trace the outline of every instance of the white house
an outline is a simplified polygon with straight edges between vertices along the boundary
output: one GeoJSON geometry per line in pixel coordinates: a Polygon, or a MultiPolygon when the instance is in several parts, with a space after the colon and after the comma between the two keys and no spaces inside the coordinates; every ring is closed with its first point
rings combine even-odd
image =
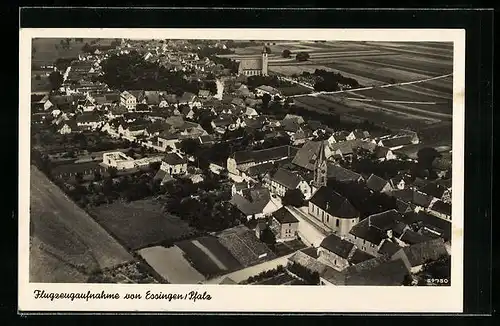
{"type": "Polygon", "coordinates": [[[120,94],[120,104],[128,109],[128,111],[134,111],[136,107],[137,103],[137,101],[136,97],[129,92],[127,91],[125,91],[120,94]]]}
{"type": "Polygon", "coordinates": [[[186,159],[175,153],[167,153],[164,157],[162,161],[162,163],[160,169],[166,172],[171,175],[182,175],[187,173],[187,159],[186,159]]]}

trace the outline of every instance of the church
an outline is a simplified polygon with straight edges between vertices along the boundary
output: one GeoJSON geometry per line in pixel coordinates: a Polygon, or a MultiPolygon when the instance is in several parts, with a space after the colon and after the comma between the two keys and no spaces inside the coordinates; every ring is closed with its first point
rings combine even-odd
{"type": "Polygon", "coordinates": [[[268,55],[266,50],[264,46],[261,56],[261,58],[257,58],[241,59],[239,63],[238,72],[239,75],[250,76],[257,76],[255,75],[264,76],[268,76],[268,55]]]}

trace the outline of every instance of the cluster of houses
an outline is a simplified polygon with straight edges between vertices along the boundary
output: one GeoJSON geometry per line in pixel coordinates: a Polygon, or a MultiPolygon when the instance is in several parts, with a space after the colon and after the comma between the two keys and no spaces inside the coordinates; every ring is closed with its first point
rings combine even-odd
{"type": "MultiPolygon", "coordinates": [[[[403,172],[388,181],[374,174],[364,175],[343,166],[342,162],[349,161],[360,152],[369,153],[380,162],[400,159],[398,150],[419,143],[419,136],[413,131],[402,131],[393,135],[373,136],[366,130],[333,131],[316,121],[306,121],[300,116],[289,114],[279,121],[258,113],[264,94],[272,95],[273,100],[281,100],[281,94],[274,88],[263,85],[251,92],[240,77],[217,80],[217,93],[202,89],[196,94],[185,92],[181,95],[161,91],[135,90],[115,91],[100,83],[92,81],[88,78],[100,73],[99,64],[109,52],[82,56],[79,61],[73,63],[65,73],[65,81],[58,95],[32,95],[32,124],[50,122],[60,135],[97,131],[104,132],[113,137],[134,141],[163,153],[154,157],[134,159],[119,151],[103,153],[99,162],[86,162],[90,174],[97,164],[103,170],[113,167],[120,171],[143,167],[154,162],[162,163],[155,176],[163,184],[177,177],[190,176],[194,182],[202,181],[202,176],[188,173],[189,159],[177,144],[186,139],[193,139],[202,144],[214,144],[227,132],[243,128],[249,131],[258,130],[264,134],[264,140],[286,135],[292,140],[289,144],[258,150],[235,151],[228,157],[225,166],[217,166],[222,170],[226,170],[233,181],[231,202],[248,220],[258,220],[256,234],[266,229],[271,230],[279,243],[299,239],[314,246],[298,252],[289,259],[320,273],[322,284],[339,285],[364,283],[379,285],[401,284],[404,275],[418,272],[424,263],[449,254],[451,222],[451,180],[441,179],[434,181],[412,178],[403,172]],[[373,193],[385,194],[396,199],[397,208],[364,217],[348,199],[328,187],[328,180],[362,184],[373,193]],[[301,193],[304,201],[302,208],[283,206],[282,199],[292,191],[301,193]],[[213,132],[205,130],[198,119],[202,112],[208,112],[213,118],[209,124],[213,132]],[[322,229],[311,236],[305,229],[322,229]],[[319,135],[328,134],[325,140],[319,140],[319,135]]],[[[182,68],[207,72],[206,68],[213,66],[208,59],[201,59],[189,52],[176,53],[167,42],[135,43],[123,42],[114,52],[125,53],[132,48],[141,50],[145,59],[182,68]]],[[[181,48],[190,44],[176,44],[181,48]]]]}

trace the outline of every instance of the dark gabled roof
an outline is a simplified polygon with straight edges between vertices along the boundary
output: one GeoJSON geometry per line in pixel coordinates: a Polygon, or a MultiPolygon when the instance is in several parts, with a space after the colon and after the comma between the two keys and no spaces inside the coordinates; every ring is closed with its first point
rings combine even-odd
{"type": "Polygon", "coordinates": [[[382,142],[383,146],[391,148],[394,147],[407,145],[411,144],[413,136],[400,136],[398,137],[392,138],[384,140],[382,140],[382,142]]]}
{"type": "Polygon", "coordinates": [[[375,149],[374,154],[376,158],[382,158],[386,157],[388,153],[390,150],[389,148],[382,146],[376,146],[375,149]]]}
{"type": "Polygon", "coordinates": [[[353,226],[351,230],[350,229],[350,234],[356,237],[367,241],[375,245],[379,245],[386,237],[387,239],[387,233],[377,228],[370,225],[369,220],[370,219],[366,219],[353,226]]]}
{"type": "Polygon", "coordinates": [[[409,229],[406,229],[399,239],[405,243],[411,245],[419,243],[428,241],[432,239],[433,238],[426,235],[424,235],[409,229]]]}
{"type": "Polygon", "coordinates": [[[352,272],[346,273],[346,285],[355,285],[378,286],[398,286],[402,285],[405,278],[408,273],[406,266],[401,259],[399,259],[392,261],[385,261],[377,265],[370,269],[359,272],[352,272]]]}
{"type": "Polygon", "coordinates": [[[92,162],[78,163],[74,163],[54,166],[51,171],[52,175],[57,175],[69,173],[81,173],[90,169],[95,169],[99,167],[99,162],[93,161],[92,162]]]}
{"type": "Polygon", "coordinates": [[[144,96],[146,100],[147,104],[152,105],[157,105],[161,102],[160,99],[160,93],[157,91],[145,91],[145,95],[144,96]]]}
{"type": "Polygon", "coordinates": [[[66,125],[70,128],[72,132],[79,131],[80,129],[80,128],[77,124],[75,120],[68,120],[63,123],[62,123],[60,128],[59,129],[59,130],[65,126],[66,125]]]}
{"type": "Polygon", "coordinates": [[[292,163],[308,170],[314,170],[316,161],[321,147],[321,142],[317,141],[308,141],[299,149],[294,158],[292,163]]]}
{"type": "Polygon", "coordinates": [[[239,194],[234,194],[230,201],[230,203],[237,207],[242,213],[248,216],[256,214],[261,213],[265,207],[271,200],[270,194],[268,189],[263,188],[259,187],[260,188],[243,189],[243,196],[239,194]]]}
{"type": "Polygon", "coordinates": [[[274,169],[274,164],[270,162],[253,166],[249,167],[245,172],[245,174],[251,177],[266,174],[270,172],[274,169]]]}
{"type": "Polygon", "coordinates": [[[429,261],[433,261],[438,259],[448,254],[445,244],[444,240],[441,238],[438,238],[415,244],[401,249],[405,254],[409,262],[412,267],[419,266],[429,261]]]}
{"type": "Polygon", "coordinates": [[[289,170],[280,168],[276,172],[270,179],[274,181],[289,189],[296,189],[301,181],[303,181],[302,177],[300,175],[289,170]]]}
{"type": "Polygon", "coordinates": [[[443,238],[448,242],[451,238],[451,222],[428,213],[421,210],[417,213],[413,212],[408,213],[404,215],[405,221],[408,225],[415,224],[421,225],[433,230],[439,233],[441,233],[443,238]]]}
{"type": "Polygon", "coordinates": [[[238,151],[233,154],[233,158],[236,160],[237,164],[242,164],[252,162],[262,162],[270,160],[276,160],[294,156],[297,153],[298,149],[294,147],[287,145],[260,150],[250,151],[238,151]]]}
{"type": "Polygon", "coordinates": [[[367,179],[366,183],[367,187],[375,192],[381,192],[384,187],[389,184],[388,181],[385,180],[373,174],[372,173],[368,179],[367,179]]]}
{"type": "Polygon", "coordinates": [[[396,202],[397,210],[401,213],[406,213],[412,210],[413,209],[411,204],[402,200],[398,198],[397,197],[396,202]]]}
{"type": "Polygon", "coordinates": [[[451,216],[452,210],[452,206],[450,203],[446,203],[441,200],[437,200],[432,206],[431,209],[439,213],[445,214],[449,216],[451,216]]]}
{"type": "Polygon", "coordinates": [[[320,245],[320,247],[324,248],[340,257],[347,259],[352,250],[355,245],[350,242],[342,239],[335,234],[331,234],[324,238],[320,245]]]}
{"type": "Polygon", "coordinates": [[[354,182],[363,179],[363,177],[359,174],[351,170],[344,168],[339,165],[334,164],[329,162],[327,168],[328,179],[329,178],[337,180],[335,181],[344,182],[354,182]]]}
{"type": "Polygon", "coordinates": [[[128,128],[129,131],[136,131],[147,130],[148,126],[147,124],[130,124],[128,128]]]}
{"type": "Polygon", "coordinates": [[[310,200],[310,202],[324,210],[331,215],[341,218],[354,218],[359,217],[359,213],[346,198],[342,196],[336,192],[327,187],[323,187],[318,190],[310,200]]]}
{"type": "Polygon", "coordinates": [[[368,216],[369,225],[383,231],[391,230],[398,222],[402,222],[404,219],[403,215],[398,212],[394,209],[390,210],[368,216]]]}
{"type": "Polygon", "coordinates": [[[335,285],[345,285],[345,283],[346,277],[344,273],[340,272],[333,268],[327,265],[324,265],[324,269],[320,275],[321,277],[322,278],[335,285]]]}
{"type": "Polygon", "coordinates": [[[188,103],[194,100],[196,96],[195,94],[188,92],[184,92],[180,98],[178,99],[180,103],[188,103]]]}
{"type": "Polygon", "coordinates": [[[422,207],[427,208],[429,207],[431,203],[434,198],[433,197],[420,192],[421,191],[414,191],[413,194],[413,198],[412,203],[414,203],[414,204],[422,207]]]}
{"type": "Polygon", "coordinates": [[[79,122],[85,123],[86,122],[98,122],[102,119],[101,118],[99,115],[92,113],[83,113],[83,114],[76,116],[76,120],[77,124],[79,122]]]}
{"type": "Polygon", "coordinates": [[[378,253],[382,255],[391,256],[399,250],[402,248],[397,244],[387,239],[385,239],[380,247],[378,251],[378,253]]]}
{"type": "Polygon", "coordinates": [[[164,162],[170,165],[175,165],[187,163],[187,160],[174,153],[167,153],[162,160],[164,162]]]}
{"type": "Polygon", "coordinates": [[[291,223],[298,223],[299,221],[293,215],[286,207],[283,207],[273,213],[272,215],[280,224],[291,223]]]}
{"type": "Polygon", "coordinates": [[[128,92],[135,97],[138,102],[143,100],[144,98],[144,91],[142,90],[129,90],[128,92]]]}
{"type": "Polygon", "coordinates": [[[356,248],[352,254],[352,256],[348,259],[349,263],[353,264],[354,265],[361,263],[367,260],[372,259],[375,257],[363,251],[356,248]]]}

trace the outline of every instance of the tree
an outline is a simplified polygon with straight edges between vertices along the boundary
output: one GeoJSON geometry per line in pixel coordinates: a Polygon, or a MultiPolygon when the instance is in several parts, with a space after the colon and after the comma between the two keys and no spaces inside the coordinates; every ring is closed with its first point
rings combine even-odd
{"type": "Polygon", "coordinates": [[[429,147],[424,147],[417,152],[417,156],[419,164],[424,168],[427,169],[432,169],[432,164],[435,159],[441,156],[441,155],[435,148],[429,147]]]}
{"type": "Polygon", "coordinates": [[[197,140],[191,139],[188,138],[181,141],[179,145],[179,149],[183,151],[185,154],[190,155],[195,155],[199,150],[199,144],[197,140]]]}
{"type": "Polygon", "coordinates": [[[265,228],[262,232],[261,235],[260,240],[265,243],[271,246],[274,246],[276,243],[276,238],[274,234],[269,228],[265,228]]]}
{"type": "Polygon", "coordinates": [[[64,80],[62,75],[57,71],[53,71],[49,76],[48,78],[52,89],[54,90],[59,88],[62,84],[64,80]]]}
{"type": "Polygon", "coordinates": [[[296,59],[298,61],[307,61],[310,57],[310,55],[306,52],[299,52],[298,54],[297,52],[296,59]]]}
{"type": "Polygon", "coordinates": [[[265,46],[265,51],[267,54],[271,54],[272,52],[270,48],[271,47],[265,46]]]}
{"type": "Polygon", "coordinates": [[[305,198],[304,197],[303,193],[298,189],[290,189],[288,190],[287,190],[283,198],[282,199],[282,204],[285,206],[289,206],[300,207],[304,205],[305,198]]]}
{"type": "Polygon", "coordinates": [[[117,172],[118,172],[117,168],[113,167],[108,167],[107,172],[111,178],[113,178],[117,176],[117,172]]]}
{"type": "Polygon", "coordinates": [[[266,93],[262,96],[263,108],[266,109],[267,109],[272,98],[270,97],[272,96],[266,93]]]}
{"type": "Polygon", "coordinates": [[[284,51],[283,49],[282,56],[284,58],[289,58],[291,55],[291,51],[287,49],[285,49],[284,51]]]}

